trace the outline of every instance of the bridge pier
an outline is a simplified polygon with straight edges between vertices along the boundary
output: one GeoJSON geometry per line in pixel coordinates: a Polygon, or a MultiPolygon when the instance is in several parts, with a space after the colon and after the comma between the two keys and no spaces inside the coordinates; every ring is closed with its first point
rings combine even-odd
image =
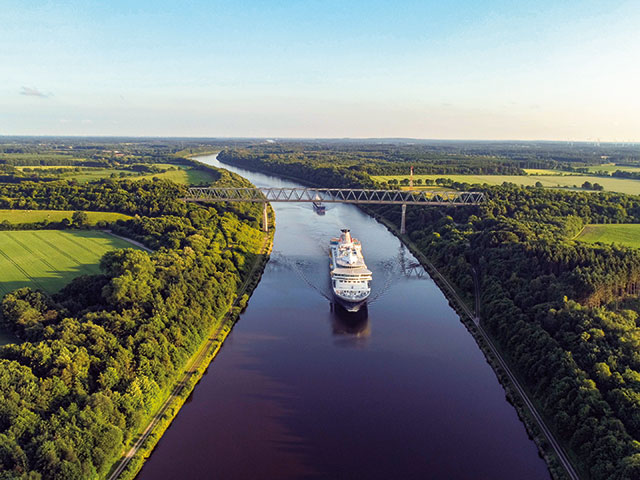
{"type": "Polygon", "coordinates": [[[400,233],[402,234],[406,234],[406,209],[407,205],[406,204],[402,204],[402,213],[401,220],[400,233]]]}
{"type": "Polygon", "coordinates": [[[267,205],[268,207],[268,202],[263,202],[263,209],[262,228],[263,232],[268,232],[268,210],[267,205]]]}

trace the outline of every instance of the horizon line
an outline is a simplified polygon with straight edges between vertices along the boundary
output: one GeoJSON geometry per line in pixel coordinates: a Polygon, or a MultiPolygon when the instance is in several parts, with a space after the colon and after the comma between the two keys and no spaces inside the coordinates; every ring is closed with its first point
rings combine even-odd
{"type": "Polygon", "coordinates": [[[495,138],[491,139],[465,138],[432,138],[398,137],[303,137],[267,136],[186,136],[154,135],[80,134],[0,134],[0,138],[9,138],[13,137],[22,138],[88,138],[113,139],[117,138],[138,139],[196,140],[253,140],[292,141],[315,140],[370,141],[382,140],[432,142],[503,142],[540,143],[570,143],[593,144],[618,144],[635,145],[640,144],[640,140],[614,140],[584,139],[580,140],[524,139],[495,138]]]}

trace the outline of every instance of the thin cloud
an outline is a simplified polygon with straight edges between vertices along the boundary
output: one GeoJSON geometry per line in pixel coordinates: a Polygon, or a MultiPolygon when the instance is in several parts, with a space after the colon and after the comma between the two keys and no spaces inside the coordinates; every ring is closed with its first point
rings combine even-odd
{"type": "Polygon", "coordinates": [[[53,94],[49,93],[46,93],[42,92],[36,88],[34,87],[30,87],[22,86],[21,89],[20,93],[21,95],[38,97],[43,98],[47,98],[51,96],[53,94]]]}

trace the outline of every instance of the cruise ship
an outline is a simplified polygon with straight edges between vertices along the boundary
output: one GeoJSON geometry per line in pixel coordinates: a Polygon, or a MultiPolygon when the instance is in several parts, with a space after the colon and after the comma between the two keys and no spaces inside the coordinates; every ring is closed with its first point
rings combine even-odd
{"type": "Polygon", "coordinates": [[[343,229],[340,237],[332,239],[330,243],[330,270],[332,289],[337,302],[350,312],[358,311],[365,303],[371,291],[372,272],[366,267],[362,253],[362,248],[360,242],[351,236],[349,229],[343,229]]]}

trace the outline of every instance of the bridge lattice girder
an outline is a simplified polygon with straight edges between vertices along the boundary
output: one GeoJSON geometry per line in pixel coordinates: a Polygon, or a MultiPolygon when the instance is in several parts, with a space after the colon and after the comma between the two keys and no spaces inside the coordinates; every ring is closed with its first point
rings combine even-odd
{"type": "Polygon", "coordinates": [[[234,202],[310,202],[337,203],[370,204],[427,205],[449,206],[464,205],[476,205],[484,202],[484,194],[479,192],[438,191],[426,190],[407,191],[397,190],[355,189],[323,188],[293,188],[289,187],[277,188],[272,187],[256,188],[229,188],[193,187],[188,189],[188,194],[185,201],[234,202]]]}

